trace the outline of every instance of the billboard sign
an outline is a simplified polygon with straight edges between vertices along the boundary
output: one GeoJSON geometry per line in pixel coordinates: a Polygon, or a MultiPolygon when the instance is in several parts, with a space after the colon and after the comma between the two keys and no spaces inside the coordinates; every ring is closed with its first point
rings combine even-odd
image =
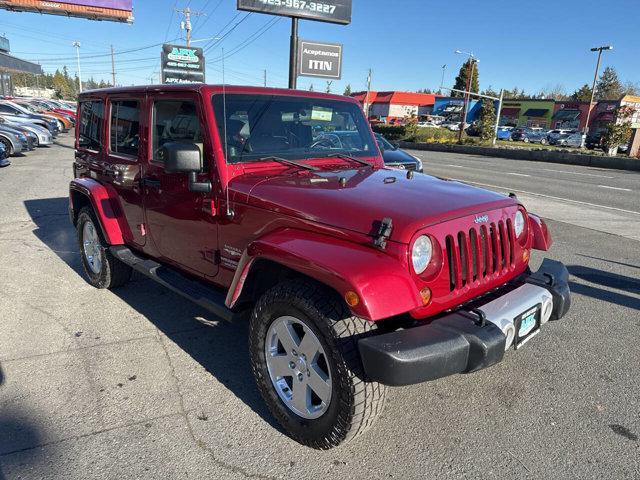
{"type": "Polygon", "coordinates": [[[351,23],[352,9],[352,0],[323,0],[317,1],[295,0],[238,0],[237,9],[242,10],[282,16],[293,17],[346,25],[351,23]]]}
{"type": "Polygon", "coordinates": [[[102,20],[133,23],[132,4],[132,0],[74,0],[54,1],[32,0],[0,0],[0,8],[15,11],[20,11],[33,12],[45,14],[53,14],[84,18],[95,20],[102,20]]]}
{"type": "Polygon", "coordinates": [[[298,46],[298,75],[303,76],[337,79],[341,79],[342,63],[342,56],[343,46],[338,44],[300,40],[298,46]]]}
{"type": "Polygon", "coordinates": [[[164,44],[161,56],[161,67],[162,83],[170,84],[191,83],[205,83],[205,60],[202,48],[194,48],[183,46],[168,44],[164,44]]]}

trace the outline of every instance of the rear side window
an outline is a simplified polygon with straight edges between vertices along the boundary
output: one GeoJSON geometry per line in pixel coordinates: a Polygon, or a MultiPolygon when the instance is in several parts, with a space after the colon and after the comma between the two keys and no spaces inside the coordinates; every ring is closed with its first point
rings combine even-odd
{"type": "Polygon", "coordinates": [[[202,152],[202,135],[195,102],[188,100],[169,100],[155,102],[153,112],[153,127],[152,134],[153,160],[162,163],[165,161],[161,157],[161,148],[165,143],[176,142],[196,144],[202,152]]]}
{"type": "Polygon", "coordinates": [[[103,102],[99,101],[90,101],[81,103],[80,111],[79,134],[79,147],[95,150],[101,150],[103,143],[103,129],[104,109],[103,102]]]}
{"type": "Polygon", "coordinates": [[[110,150],[115,153],[133,156],[138,156],[140,139],[139,134],[140,105],[138,101],[132,100],[116,101],[111,103],[110,136],[110,150]]]}

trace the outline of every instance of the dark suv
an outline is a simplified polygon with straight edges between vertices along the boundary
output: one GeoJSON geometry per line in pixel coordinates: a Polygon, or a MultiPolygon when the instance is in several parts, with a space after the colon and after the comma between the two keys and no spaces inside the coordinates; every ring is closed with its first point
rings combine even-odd
{"type": "Polygon", "coordinates": [[[258,389],[272,413],[291,437],[313,448],[331,448],[364,432],[381,412],[387,386],[408,385],[489,367],[501,361],[507,350],[525,346],[550,320],[562,319],[570,305],[567,269],[560,263],[546,259],[536,274],[528,268],[531,249],[548,250],[552,241],[544,221],[526,210],[518,199],[457,182],[386,167],[359,103],[349,97],[287,90],[205,85],[187,85],[97,90],[80,95],[73,180],[70,185],[70,218],[76,228],[83,267],[89,282],[99,289],[125,286],[134,269],[227,320],[248,320],[251,363],[258,389]],[[332,132],[349,132],[349,137],[336,142],[332,132]]]}

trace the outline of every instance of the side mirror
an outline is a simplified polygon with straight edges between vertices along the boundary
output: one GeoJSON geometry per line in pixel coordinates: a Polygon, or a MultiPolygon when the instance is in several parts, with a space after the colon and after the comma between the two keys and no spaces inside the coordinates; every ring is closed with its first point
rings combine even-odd
{"type": "Polygon", "coordinates": [[[398,149],[399,147],[399,142],[395,141],[391,141],[393,142],[390,142],[395,149],[398,149]]]}
{"type": "Polygon", "coordinates": [[[164,168],[167,173],[187,173],[189,178],[189,190],[193,192],[209,193],[212,189],[211,181],[197,182],[197,174],[203,170],[203,163],[201,151],[197,145],[192,143],[187,143],[171,142],[163,145],[160,151],[160,157],[164,164],[164,168]]]}

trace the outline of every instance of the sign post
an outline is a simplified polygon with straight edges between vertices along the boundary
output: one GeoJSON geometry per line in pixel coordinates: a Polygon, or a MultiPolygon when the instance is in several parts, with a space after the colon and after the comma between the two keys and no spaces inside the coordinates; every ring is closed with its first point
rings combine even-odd
{"type": "Polygon", "coordinates": [[[204,83],[205,79],[205,60],[202,48],[195,48],[164,43],[161,56],[161,80],[163,84],[194,83],[204,83]]]}
{"type": "Polygon", "coordinates": [[[295,89],[297,85],[297,77],[300,69],[298,65],[299,58],[298,19],[305,19],[347,25],[351,23],[352,9],[352,0],[320,0],[316,1],[294,0],[237,0],[237,8],[241,10],[282,16],[291,17],[290,61],[289,66],[289,89],[295,89]]]}

